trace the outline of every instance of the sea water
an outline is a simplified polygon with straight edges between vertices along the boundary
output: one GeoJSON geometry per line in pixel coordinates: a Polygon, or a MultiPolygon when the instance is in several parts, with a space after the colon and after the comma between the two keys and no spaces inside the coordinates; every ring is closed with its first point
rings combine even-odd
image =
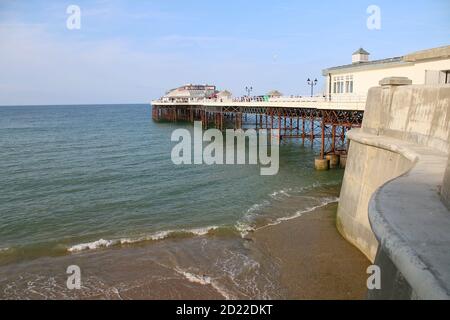
{"type": "Polygon", "coordinates": [[[151,105],[102,105],[74,106],[36,106],[0,107],[0,298],[124,298],[124,291],[129,297],[162,298],[185,297],[180,292],[188,292],[195,297],[240,298],[278,298],[283,296],[277,285],[277,267],[275,262],[260,256],[245,237],[249,232],[296,217],[337,200],[338,191],[342,178],[342,170],[318,172],[313,170],[314,156],[318,151],[295,140],[282,141],[280,147],[280,170],[276,176],[261,176],[257,165],[175,165],[171,160],[171,150],[176,143],[171,142],[171,133],[178,128],[193,129],[189,123],[157,123],[151,120],[151,105]],[[65,287],[66,267],[72,264],[79,264],[85,276],[83,290],[71,291],[65,287]]]}

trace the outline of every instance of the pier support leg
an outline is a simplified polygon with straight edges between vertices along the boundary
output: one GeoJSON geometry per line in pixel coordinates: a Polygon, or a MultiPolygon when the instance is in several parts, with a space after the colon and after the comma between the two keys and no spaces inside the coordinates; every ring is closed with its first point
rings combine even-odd
{"type": "Polygon", "coordinates": [[[315,160],[315,169],[319,171],[324,171],[329,170],[329,160],[325,159],[317,158],[315,160]]]}
{"type": "Polygon", "coordinates": [[[332,135],[331,152],[333,154],[335,154],[336,148],[335,149],[336,145],[336,125],[333,125],[332,128],[332,135]]]}
{"type": "Polygon", "coordinates": [[[324,159],[325,149],[325,121],[323,117],[322,116],[321,129],[321,149],[320,158],[323,159],[324,159]]]}
{"type": "Polygon", "coordinates": [[[306,117],[302,116],[302,144],[304,147],[305,143],[305,134],[306,136],[305,128],[306,130],[305,123],[305,118],[306,117]]]}

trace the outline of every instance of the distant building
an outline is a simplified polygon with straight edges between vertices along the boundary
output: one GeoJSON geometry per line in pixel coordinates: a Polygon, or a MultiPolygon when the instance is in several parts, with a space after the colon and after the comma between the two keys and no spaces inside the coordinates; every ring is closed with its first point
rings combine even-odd
{"type": "Polygon", "coordinates": [[[283,94],[280,92],[276,90],[271,90],[273,91],[268,92],[267,96],[271,98],[277,98],[282,96],[283,94]]]}
{"type": "Polygon", "coordinates": [[[226,90],[224,90],[217,93],[217,98],[224,101],[227,100],[232,100],[232,93],[226,90]]]}
{"type": "Polygon", "coordinates": [[[162,99],[163,101],[172,102],[187,102],[191,100],[197,100],[207,98],[211,98],[216,97],[217,93],[216,86],[212,85],[198,85],[188,84],[181,87],[168,91],[162,99]]]}
{"type": "Polygon", "coordinates": [[[325,94],[333,99],[333,97],[360,96],[366,96],[371,87],[378,86],[381,79],[394,76],[407,77],[413,81],[413,84],[439,84],[450,83],[450,46],[447,46],[420,51],[403,56],[371,61],[369,59],[370,53],[361,48],[352,54],[352,64],[333,67],[323,70],[323,74],[326,78],[326,89],[325,94]]]}

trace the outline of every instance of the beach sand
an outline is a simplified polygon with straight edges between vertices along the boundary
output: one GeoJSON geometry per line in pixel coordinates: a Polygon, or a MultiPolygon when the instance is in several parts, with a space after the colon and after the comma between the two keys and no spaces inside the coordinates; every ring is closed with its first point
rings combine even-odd
{"type": "Polygon", "coordinates": [[[366,270],[370,263],[365,256],[343,238],[336,229],[336,220],[337,204],[335,203],[306,214],[300,217],[255,231],[251,236],[255,243],[260,249],[278,262],[281,269],[281,286],[286,288],[288,299],[364,299],[366,292],[366,283],[367,277],[366,270]]]}
{"type": "Polygon", "coordinates": [[[365,295],[366,269],[369,263],[363,255],[340,236],[335,226],[336,204],[331,204],[294,219],[272,226],[262,228],[247,236],[252,238],[245,240],[234,234],[168,239],[150,244],[101,249],[55,257],[46,257],[0,267],[0,299],[225,299],[363,299],[365,295]],[[68,265],[78,265],[82,271],[82,290],[70,290],[66,288],[67,275],[66,270],[68,265]]]}

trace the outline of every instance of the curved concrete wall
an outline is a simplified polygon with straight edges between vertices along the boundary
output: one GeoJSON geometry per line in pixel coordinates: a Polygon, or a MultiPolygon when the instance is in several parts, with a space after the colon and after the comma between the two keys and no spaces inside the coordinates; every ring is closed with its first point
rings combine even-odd
{"type": "Polygon", "coordinates": [[[377,253],[375,264],[381,268],[381,290],[370,290],[368,295],[369,299],[450,299],[450,234],[450,213],[441,200],[440,190],[448,159],[448,155],[435,149],[383,136],[360,133],[352,137],[376,148],[383,147],[402,155],[414,164],[411,170],[399,177],[388,182],[376,191],[369,203],[368,213],[371,227],[380,244],[377,253]]]}
{"type": "Polygon", "coordinates": [[[443,201],[449,210],[450,210],[450,156],[447,163],[447,167],[443,183],[441,188],[441,192],[443,201]]]}
{"type": "MultiPolygon", "coordinates": [[[[368,205],[371,198],[378,188],[388,181],[393,179],[406,172],[413,166],[412,162],[401,155],[391,151],[369,145],[353,140],[350,146],[349,156],[347,162],[344,180],[342,187],[337,218],[337,225],[338,229],[343,236],[357,247],[373,262],[377,253],[378,243],[373,233],[369,222],[368,213],[368,205]]],[[[348,137],[353,137],[350,133],[348,137]]]]}
{"type": "Polygon", "coordinates": [[[362,129],[349,133],[350,147],[339,204],[337,225],[342,235],[361,250],[370,260],[374,262],[378,247],[378,242],[372,231],[368,217],[368,210],[370,199],[377,189],[387,182],[409,171],[415,164],[414,158],[405,157],[404,153],[396,151],[395,141],[404,142],[430,148],[447,155],[449,151],[450,119],[450,85],[434,86],[401,85],[408,82],[403,79],[385,79],[383,86],[370,89],[367,102],[362,129]],[[364,139],[353,139],[359,132],[378,136],[382,139],[395,139],[390,148],[384,148],[381,143],[377,146],[364,142],[364,139]]]}

